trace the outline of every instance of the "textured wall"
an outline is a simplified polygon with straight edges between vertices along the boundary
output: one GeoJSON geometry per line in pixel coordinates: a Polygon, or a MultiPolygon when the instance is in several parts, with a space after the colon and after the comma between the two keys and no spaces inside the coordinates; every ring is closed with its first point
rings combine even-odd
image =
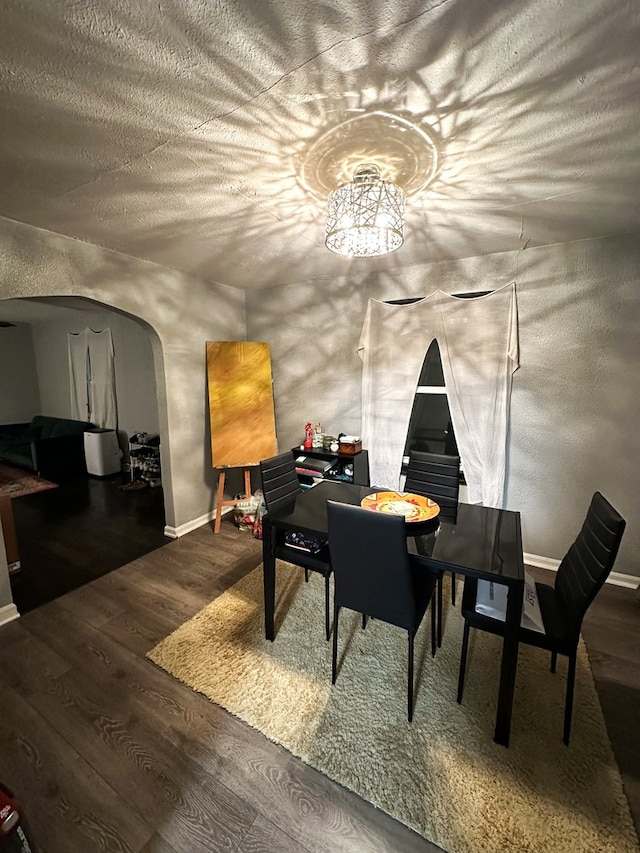
{"type": "Polygon", "coordinates": [[[324,431],[333,434],[359,432],[361,423],[360,378],[361,363],[356,350],[368,297],[373,290],[360,280],[337,279],[330,282],[300,284],[261,292],[259,299],[247,298],[247,336],[249,340],[267,341],[271,345],[278,445],[281,451],[300,443],[304,438],[305,422],[321,423],[324,431]]]}
{"type": "Polygon", "coordinates": [[[17,423],[29,421],[32,416],[40,412],[40,398],[32,333],[30,325],[17,325],[13,327],[0,328],[0,423],[17,423]]]}
{"type": "Polygon", "coordinates": [[[320,421],[329,431],[359,432],[361,409],[360,386],[361,364],[355,351],[368,298],[389,299],[425,295],[439,288],[452,293],[495,288],[514,280],[517,284],[521,356],[521,368],[514,374],[505,506],[521,511],[525,552],[559,560],[581,526],[592,492],[599,488],[627,519],[628,526],[616,567],[617,571],[639,576],[640,526],[637,517],[637,461],[640,457],[638,360],[640,344],[640,303],[637,299],[637,271],[640,266],[640,251],[632,238],[605,238],[415,267],[395,275],[387,274],[284,287],[261,294],[260,302],[247,302],[247,334],[250,339],[268,340],[272,345],[278,438],[281,449],[299,442],[305,420],[320,421]]]}
{"type": "Polygon", "coordinates": [[[590,495],[597,489],[603,492],[629,522],[615,570],[639,576],[640,530],[637,509],[637,464],[640,457],[638,357],[640,353],[640,303],[637,298],[637,281],[640,258],[636,240],[606,239],[561,245],[522,255],[519,282],[521,367],[514,377],[509,472],[507,502],[523,512],[523,533],[526,552],[560,558],[582,521],[590,495]]]}
{"type": "Polygon", "coordinates": [[[221,285],[207,284],[193,277],[9,220],[0,220],[0,298],[66,295],[87,297],[141,319],[150,329],[156,375],[167,525],[176,527],[201,517],[214,507],[216,476],[211,467],[206,398],[206,370],[205,341],[221,339],[244,339],[244,298],[242,293],[221,285]]]}

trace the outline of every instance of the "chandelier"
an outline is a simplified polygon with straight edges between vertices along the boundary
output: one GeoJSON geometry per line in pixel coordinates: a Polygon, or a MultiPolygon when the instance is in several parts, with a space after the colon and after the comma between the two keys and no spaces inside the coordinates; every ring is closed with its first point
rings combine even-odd
{"type": "Polygon", "coordinates": [[[362,164],[356,168],[352,181],[337,188],[328,197],[325,245],[333,252],[352,257],[371,257],[386,254],[399,248],[403,242],[405,200],[403,191],[397,186],[381,180],[379,167],[375,164],[362,164]]]}

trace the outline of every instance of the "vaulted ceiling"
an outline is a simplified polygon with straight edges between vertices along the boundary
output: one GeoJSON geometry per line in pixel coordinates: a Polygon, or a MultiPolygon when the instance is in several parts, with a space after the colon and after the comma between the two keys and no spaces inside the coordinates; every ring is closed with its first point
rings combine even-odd
{"type": "Polygon", "coordinates": [[[638,230],[640,201],[640,13],[637,0],[342,0],[338,3],[297,0],[9,0],[3,4],[0,31],[0,215],[246,290],[376,269],[398,270],[410,265],[638,230]],[[351,260],[330,253],[323,244],[326,188],[349,177],[355,164],[372,160],[409,191],[404,246],[379,259],[351,260]]]}

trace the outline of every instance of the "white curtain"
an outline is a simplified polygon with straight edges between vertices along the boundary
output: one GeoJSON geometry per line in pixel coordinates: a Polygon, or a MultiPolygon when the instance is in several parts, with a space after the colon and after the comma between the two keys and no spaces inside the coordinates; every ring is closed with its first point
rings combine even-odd
{"type": "Polygon", "coordinates": [[[85,328],[81,333],[68,333],[68,344],[72,418],[88,421],[102,428],[117,429],[117,407],[115,389],[114,354],[113,339],[109,328],[98,332],[85,328]]]}
{"type": "Polygon", "coordinates": [[[506,457],[506,447],[512,374],[519,365],[517,311],[515,284],[510,284],[487,295],[469,298],[456,297],[439,290],[416,302],[400,306],[370,299],[359,343],[359,352],[363,362],[362,396],[363,400],[362,436],[369,453],[371,482],[393,488],[399,488],[403,452],[413,403],[424,358],[432,339],[439,344],[452,422],[464,468],[470,502],[499,507],[503,504],[506,457]]]}
{"type": "Polygon", "coordinates": [[[90,421],[91,406],[89,385],[87,377],[89,372],[88,361],[88,346],[86,333],[88,329],[78,334],[68,333],[68,340],[69,366],[70,380],[71,406],[71,417],[77,420],[90,421]]]}

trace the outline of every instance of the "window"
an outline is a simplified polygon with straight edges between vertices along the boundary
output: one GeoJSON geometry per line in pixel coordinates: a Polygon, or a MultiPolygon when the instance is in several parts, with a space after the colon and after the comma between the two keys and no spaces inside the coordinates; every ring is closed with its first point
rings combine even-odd
{"type": "Polygon", "coordinates": [[[424,360],[415,397],[407,434],[403,457],[403,473],[405,472],[411,450],[452,455],[459,455],[458,449],[452,425],[441,361],[440,351],[437,341],[432,340],[424,360]]]}

